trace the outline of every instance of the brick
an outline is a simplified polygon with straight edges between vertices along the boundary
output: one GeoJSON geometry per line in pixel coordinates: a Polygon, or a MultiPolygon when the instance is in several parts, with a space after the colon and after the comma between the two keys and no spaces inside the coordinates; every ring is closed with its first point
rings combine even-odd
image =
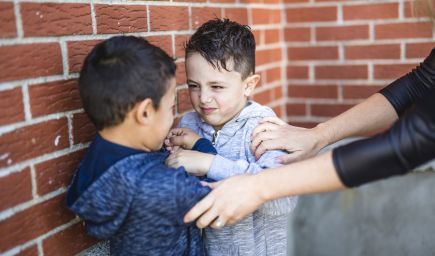
{"type": "Polygon", "coordinates": [[[144,39],[146,39],[152,44],[159,47],[165,51],[169,56],[173,56],[172,41],[172,36],[168,35],[163,35],[165,36],[149,36],[144,39]]]}
{"type": "Polygon", "coordinates": [[[183,2],[198,3],[202,3],[208,1],[206,0],[174,0],[174,2],[183,2]]]}
{"type": "Polygon", "coordinates": [[[188,89],[182,89],[177,92],[177,112],[180,113],[180,114],[193,109],[191,103],[189,94],[188,89]]]}
{"type": "Polygon", "coordinates": [[[70,154],[53,159],[40,163],[35,166],[36,175],[37,193],[41,195],[51,192],[63,187],[67,187],[71,183],[72,177],[78,165],[84,154],[84,149],[70,154]]]}
{"type": "Polygon", "coordinates": [[[272,93],[272,99],[274,100],[278,100],[282,98],[283,96],[283,88],[280,86],[278,86],[274,88],[271,93],[272,93]]]}
{"type": "Polygon", "coordinates": [[[204,23],[212,19],[219,18],[221,18],[221,8],[200,7],[198,8],[192,8],[192,26],[194,29],[198,28],[204,23]]]}
{"type": "Polygon", "coordinates": [[[327,65],[325,66],[315,66],[315,77],[318,79],[368,79],[368,70],[366,65],[327,65]]]}
{"type": "Polygon", "coordinates": [[[279,67],[275,67],[277,68],[268,69],[266,72],[266,82],[269,83],[276,81],[282,80],[281,79],[281,68],[279,67]]]}
{"type": "Polygon", "coordinates": [[[262,30],[256,29],[258,30],[252,30],[252,34],[253,33],[256,44],[256,46],[263,44],[262,39],[263,37],[264,39],[264,37],[263,33],[264,34],[262,30]]]}
{"type": "Polygon", "coordinates": [[[0,152],[5,152],[2,154],[8,154],[8,157],[0,160],[0,168],[39,156],[44,154],[63,149],[69,146],[68,127],[66,118],[62,118],[55,120],[51,120],[17,129],[13,131],[0,136],[0,152]]]}
{"type": "Polygon", "coordinates": [[[343,97],[346,99],[364,99],[372,95],[380,90],[383,86],[362,86],[346,85],[342,87],[343,89],[343,97]]]}
{"type": "Polygon", "coordinates": [[[369,39],[369,29],[368,25],[354,25],[352,26],[335,26],[321,27],[317,27],[315,32],[316,34],[316,40],[321,41],[325,41],[348,40],[354,40],[369,39]]]}
{"type": "Polygon", "coordinates": [[[188,41],[191,35],[176,35],[175,38],[175,57],[177,58],[181,58],[185,57],[185,45],[188,41]]]}
{"type": "Polygon", "coordinates": [[[145,32],[148,30],[147,21],[147,7],[143,5],[111,5],[99,4],[95,6],[96,19],[97,27],[97,31],[99,34],[104,33],[124,33],[141,32],[145,32]]]}
{"type": "Polygon", "coordinates": [[[82,143],[86,143],[92,140],[94,137],[96,133],[96,129],[94,125],[90,121],[85,113],[78,113],[73,116],[73,121],[72,119],[73,127],[73,143],[76,144],[82,143]]]}
{"type": "Polygon", "coordinates": [[[365,45],[345,46],[345,55],[346,59],[352,59],[350,60],[361,59],[369,59],[367,60],[376,59],[400,59],[401,50],[399,44],[388,44],[384,45],[365,45]]]}
{"type": "Polygon", "coordinates": [[[0,92],[0,125],[10,124],[24,120],[24,107],[22,97],[22,91],[20,87],[9,90],[1,91],[0,92]]]}
{"type": "Polygon", "coordinates": [[[280,42],[280,30],[278,29],[267,29],[269,30],[265,30],[265,43],[268,44],[276,43],[280,42]]]}
{"type": "Polygon", "coordinates": [[[287,115],[294,116],[302,116],[306,115],[306,108],[305,104],[293,103],[287,103],[286,105],[286,109],[287,115]]]}
{"type": "Polygon", "coordinates": [[[333,85],[324,85],[320,86],[314,85],[290,85],[288,88],[288,97],[293,98],[326,98],[333,99],[338,97],[338,91],[337,86],[333,85]]]}
{"type": "Polygon", "coordinates": [[[306,47],[289,47],[288,50],[288,60],[292,61],[293,60],[338,60],[339,56],[338,55],[338,47],[336,46],[308,46],[306,47]]]}
{"type": "Polygon", "coordinates": [[[431,43],[410,43],[406,44],[406,58],[420,58],[422,59],[429,55],[431,51],[435,46],[435,43],[433,42],[429,42],[431,43]]]}
{"type": "Polygon", "coordinates": [[[235,3],[235,0],[210,0],[210,3],[235,3]]]}
{"type": "Polygon", "coordinates": [[[308,66],[300,66],[291,65],[287,66],[287,79],[308,79],[309,77],[309,70],[308,66]]]}
{"type": "Polygon", "coordinates": [[[21,15],[23,24],[24,36],[48,36],[92,34],[91,8],[89,4],[76,4],[64,3],[60,4],[50,3],[23,3],[21,6],[21,15]]]}
{"type": "Polygon", "coordinates": [[[262,3],[264,1],[262,0],[240,0],[241,3],[248,4],[262,3]]]}
{"type": "Polygon", "coordinates": [[[281,49],[279,48],[277,49],[270,49],[258,51],[256,53],[256,66],[257,66],[269,63],[281,61],[281,49]]]}
{"type": "Polygon", "coordinates": [[[277,9],[265,9],[253,8],[251,11],[252,18],[252,22],[254,25],[261,24],[279,24],[281,21],[281,10],[277,9]]]}
{"type": "Polygon", "coordinates": [[[318,122],[314,121],[295,121],[291,120],[291,118],[290,117],[289,124],[291,125],[299,127],[308,128],[312,128],[318,125],[318,122]]]}
{"type": "Polygon", "coordinates": [[[247,8],[225,8],[224,11],[224,17],[237,22],[241,24],[248,24],[248,12],[247,8]]]}
{"type": "Polygon", "coordinates": [[[416,67],[417,63],[415,64],[383,64],[375,65],[374,68],[374,78],[377,79],[397,79],[406,74],[407,73],[412,71],[412,69],[416,67]]]}
{"type": "Polygon", "coordinates": [[[76,255],[80,252],[97,243],[98,240],[86,234],[85,226],[81,223],[78,223],[70,227],[43,240],[43,251],[45,256],[70,255],[76,255]]]}
{"type": "Polygon", "coordinates": [[[0,211],[1,211],[32,199],[32,185],[31,181],[30,168],[26,168],[18,172],[12,173],[6,176],[0,178],[0,211]]]}
{"type": "Polygon", "coordinates": [[[299,7],[297,8],[290,8],[286,10],[287,23],[304,22],[312,22],[333,21],[337,20],[337,7],[309,7],[303,8],[299,7]]]}
{"type": "Polygon", "coordinates": [[[303,42],[310,41],[311,39],[311,35],[310,28],[304,28],[306,27],[302,28],[286,28],[285,31],[285,41],[288,42],[303,42]]]}
{"type": "Polygon", "coordinates": [[[71,79],[73,80],[68,80],[52,82],[38,85],[29,86],[29,96],[30,100],[31,112],[33,117],[38,116],[61,112],[69,111],[81,108],[82,106],[78,88],[78,83],[76,79],[71,79]]]}
{"type": "Polygon", "coordinates": [[[352,107],[354,105],[346,104],[333,104],[335,105],[327,104],[312,104],[311,107],[311,113],[313,116],[317,116],[334,117],[338,115],[352,107]]]}
{"type": "Polygon", "coordinates": [[[185,63],[183,62],[181,62],[176,64],[177,68],[176,73],[176,81],[177,85],[181,85],[186,84],[186,78],[185,63]]]}
{"type": "Polygon", "coordinates": [[[67,209],[64,202],[64,195],[60,195],[25,210],[17,213],[11,217],[0,222],[0,236],[2,237],[2,241],[0,244],[0,251],[5,251],[32,239],[33,239],[57,227],[70,221],[74,218],[74,214],[67,209]]]}
{"type": "Polygon", "coordinates": [[[273,112],[275,113],[277,117],[282,118],[283,118],[283,115],[281,106],[276,106],[272,108],[273,112]]]}
{"type": "Polygon", "coordinates": [[[273,100],[273,98],[272,94],[273,90],[271,89],[270,89],[260,92],[254,94],[253,97],[254,101],[258,102],[259,104],[266,105],[273,100]]]}
{"type": "MultiPolygon", "coordinates": [[[[420,2],[416,1],[409,1],[404,3],[404,11],[405,17],[409,18],[420,17],[426,17],[431,16],[429,12],[428,11],[429,7],[426,4],[420,4],[420,2]]],[[[425,1],[421,1],[421,3],[422,3],[425,1]]]]}
{"type": "Polygon", "coordinates": [[[0,56],[2,56],[2,60],[0,63],[0,82],[43,76],[58,75],[63,73],[61,54],[59,44],[55,43],[36,43],[32,44],[7,46],[0,47],[0,56]]]}
{"type": "Polygon", "coordinates": [[[15,255],[18,256],[38,256],[38,252],[37,245],[34,245],[30,247],[21,251],[17,254],[15,255]]]}
{"type": "Polygon", "coordinates": [[[69,72],[79,72],[81,69],[84,61],[86,57],[90,52],[94,46],[103,41],[101,40],[91,40],[89,41],[75,41],[69,42],[67,43],[68,53],[69,72]]]}
{"type": "Polygon", "coordinates": [[[0,3],[0,38],[8,38],[17,36],[15,21],[14,7],[13,3],[9,3],[5,2],[4,3],[0,3]]]}
{"type": "Polygon", "coordinates": [[[343,16],[344,20],[350,20],[383,19],[391,19],[398,18],[399,12],[398,3],[386,3],[382,4],[376,4],[354,5],[343,6],[343,16]]]}
{"type": "Polygon", "coordinates": [[[309,0],[284,0],[284,3],[290,3],[288,4],[295,3],[305,3],[311,1],[309,0]]]}
{"type": "Polygon", "coordinates": [[[189,15],[187,7],[161,6],[149,6],[150,16],[150,23],[151,31],[157,31],[178,30],[185,30],[189,29],[189,15]]]}
{"type": "Polygon", "coordinates": [[[375,35],[376,39],[384,39],[407,38],[432,38],[432,24],[429,22],[415,22],[411,23],[402,23],[382,24],[376,25],[375,30],[375,35]]]}

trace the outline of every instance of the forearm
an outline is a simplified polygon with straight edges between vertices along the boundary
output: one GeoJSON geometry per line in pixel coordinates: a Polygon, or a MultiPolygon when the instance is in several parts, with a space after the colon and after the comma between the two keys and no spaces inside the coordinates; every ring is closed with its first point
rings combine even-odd
{"type": "Polygon", "coordinates": [[[321,148],[328,145],[348,137],[366,135],[384,128],[388,127],[396,121],[398,117],[395,110],[391,104],[382,94],[376,93],[359,104],[337,116],[321,124],[314,128],[318,133],[320,137],[321,148]]]}
{"type": "Polygon", "coordinates": [[[346,188],[340,180],[337,174],[333,164],[331,152],[326,153],[313,158],[287,165],[278,168],[266,170],[255,175],[257,184],[258,192],[263,199],[267,201],[288,196],[326,192],[333,191],[346,188]]]}

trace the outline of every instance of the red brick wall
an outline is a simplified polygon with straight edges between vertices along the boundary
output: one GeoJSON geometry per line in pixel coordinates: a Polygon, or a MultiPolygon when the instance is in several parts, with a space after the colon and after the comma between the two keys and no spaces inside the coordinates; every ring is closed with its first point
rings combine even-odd
{"type": "Polygon", "coordinates": [[[177,59],[178,101],[177,116],[191,109],[185,86],[183,43],[202,22],[215,17],[226,17],[252,26],[258,43],[257,70],[263,77],[254,99],[271,106],[281,115],[285,114],[285,96],[282,89],[285,82],[285,64],[286,60],[283,40],[284,10],[280,1],[268,0],[239,1],[225,0],[147,1],[115,1],[110,5],[103,0],[92,1],[50,0],[33,3],[17,0],[0,2],[0,225],[0,254],[11,255],[73,255],[89,247],[97,241],[85,235],[83,224],[63,205],[64,192],[72,177],[74,170],[95,132],[82,110],[77,88],[78,71],[87,52],[97,43],[112,36],[125,33],[144,37],[161,47],[177,59]]]}
{"type": "Polygon", "coordinates": [[[349,0],[286,0],[285,6],[286,14],[285,39],[286,43],[287,65],[287,106],[286,111],[289,122],[296,125],[312,126],[342,112],[378,90],[393,80],[409,71],[426,56],[435,45],[431,22],[424,15],[423,9],[415,7],[413,2],[406,0],[381,0],[371,1],[349,0]]]}
{"type": "Polygon", "coordinates": [[[114,35],[125,33],[145,37],[177,58],[178,101],[177,116],[191,109],[185,85],[183,43],[203,21],[216,17],[227,17],[252,26],[257,42],[257,72],[263,76],[253,99],[271,106],[282,117],[295,124],[311,126],[345,110],[407,71],[424,57],[435,44],[430,22],[418,11],[414,17],[408,0],[386,0],[370,1],[348,0],[214,0],[146,1],[114,1],[110,6],[103,0],[86,1],[46,0],[33,3],[16,1],[0,1],[0,238],[0,254],[13,255],[72,255],[87,248],[96,242],[84,234],[84,228],[79,220],[64,207],[63,200],[65,189],[71,178],[75,168],[95,132],[82,110],[77,90],[78,71],[87,52],[97,43],[114,35]]]}

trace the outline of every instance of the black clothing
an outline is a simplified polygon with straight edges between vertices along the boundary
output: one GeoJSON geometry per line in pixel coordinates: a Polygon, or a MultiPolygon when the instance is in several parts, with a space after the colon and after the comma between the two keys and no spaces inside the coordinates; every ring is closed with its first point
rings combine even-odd
{"type": "Polygon", "coordinates": [[[351,143],[333,150],[333,162],[339,176],[344,185],[352,187],[396,175],[407,173],[417,166],[435,158],[435,47],[429,56],[415,70],[399,79],[380,91],[392,105],[400,117],[390,129],[376,136],[351,143]]]}

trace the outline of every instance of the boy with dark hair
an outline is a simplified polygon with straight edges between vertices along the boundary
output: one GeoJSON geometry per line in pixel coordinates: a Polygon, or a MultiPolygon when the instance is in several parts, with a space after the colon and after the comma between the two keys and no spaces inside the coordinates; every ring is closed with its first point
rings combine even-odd
{"type": "Polygon", "coordinates": [[[183,168],[174,169],[163,165],[168,153],[160,150],[163,142],[173,123],[173,109],[175,101],[175,63],[164,51],[141,38],[121,36],[109,39],[97,45],[87,57],[80,73],[79,86],[80,94],[86,114],[99,131],[92,142],[78,168],[67,194],[66,201],[69,208],[85,220],[88,233],[100,239],[109,239],[111,255],[204,255],[201,239],[198,228],[183,223],[183,214],[209,192],[209,188],[202,186],[197,178],[188,176],[183,168]]]}
{"type": "MultiPolygon", "coordinates": [[[[255,40],[250,28],[226,19],[214,19],[203,24],[192,36],[186,46],[186,69],[190,98],[195,112],[186,113],[180,121],[180,127],[171,131],[170,136],[171,146],[180,146],[186,150],[178,150],[169,156],[166,163],[172,167],[184,166],[188,172],[200,176],[206,175],[210,179],[219,180],[238,174],[259,172],[266,168],[271,168],[279,165],[276,160],[277,156],[286,155],[284,151],[268,151],[257,160],[251,149],[251,135],[260,120],[267,116],[276,116],[271,109],[248,100],[260,78],[255,72],[255,40]],[[212,141],[218,152],[217,155],[206,154],[189,150],[200,136],[212,141]]],[[[296,196],[270,202],[238,223],[232,226],[227,226],[218,218],[213,225],[221,229],[205,228],[205,242],[208,255],[286,255],[287,243],[287,220],[297,201],[296,196]]]]}

